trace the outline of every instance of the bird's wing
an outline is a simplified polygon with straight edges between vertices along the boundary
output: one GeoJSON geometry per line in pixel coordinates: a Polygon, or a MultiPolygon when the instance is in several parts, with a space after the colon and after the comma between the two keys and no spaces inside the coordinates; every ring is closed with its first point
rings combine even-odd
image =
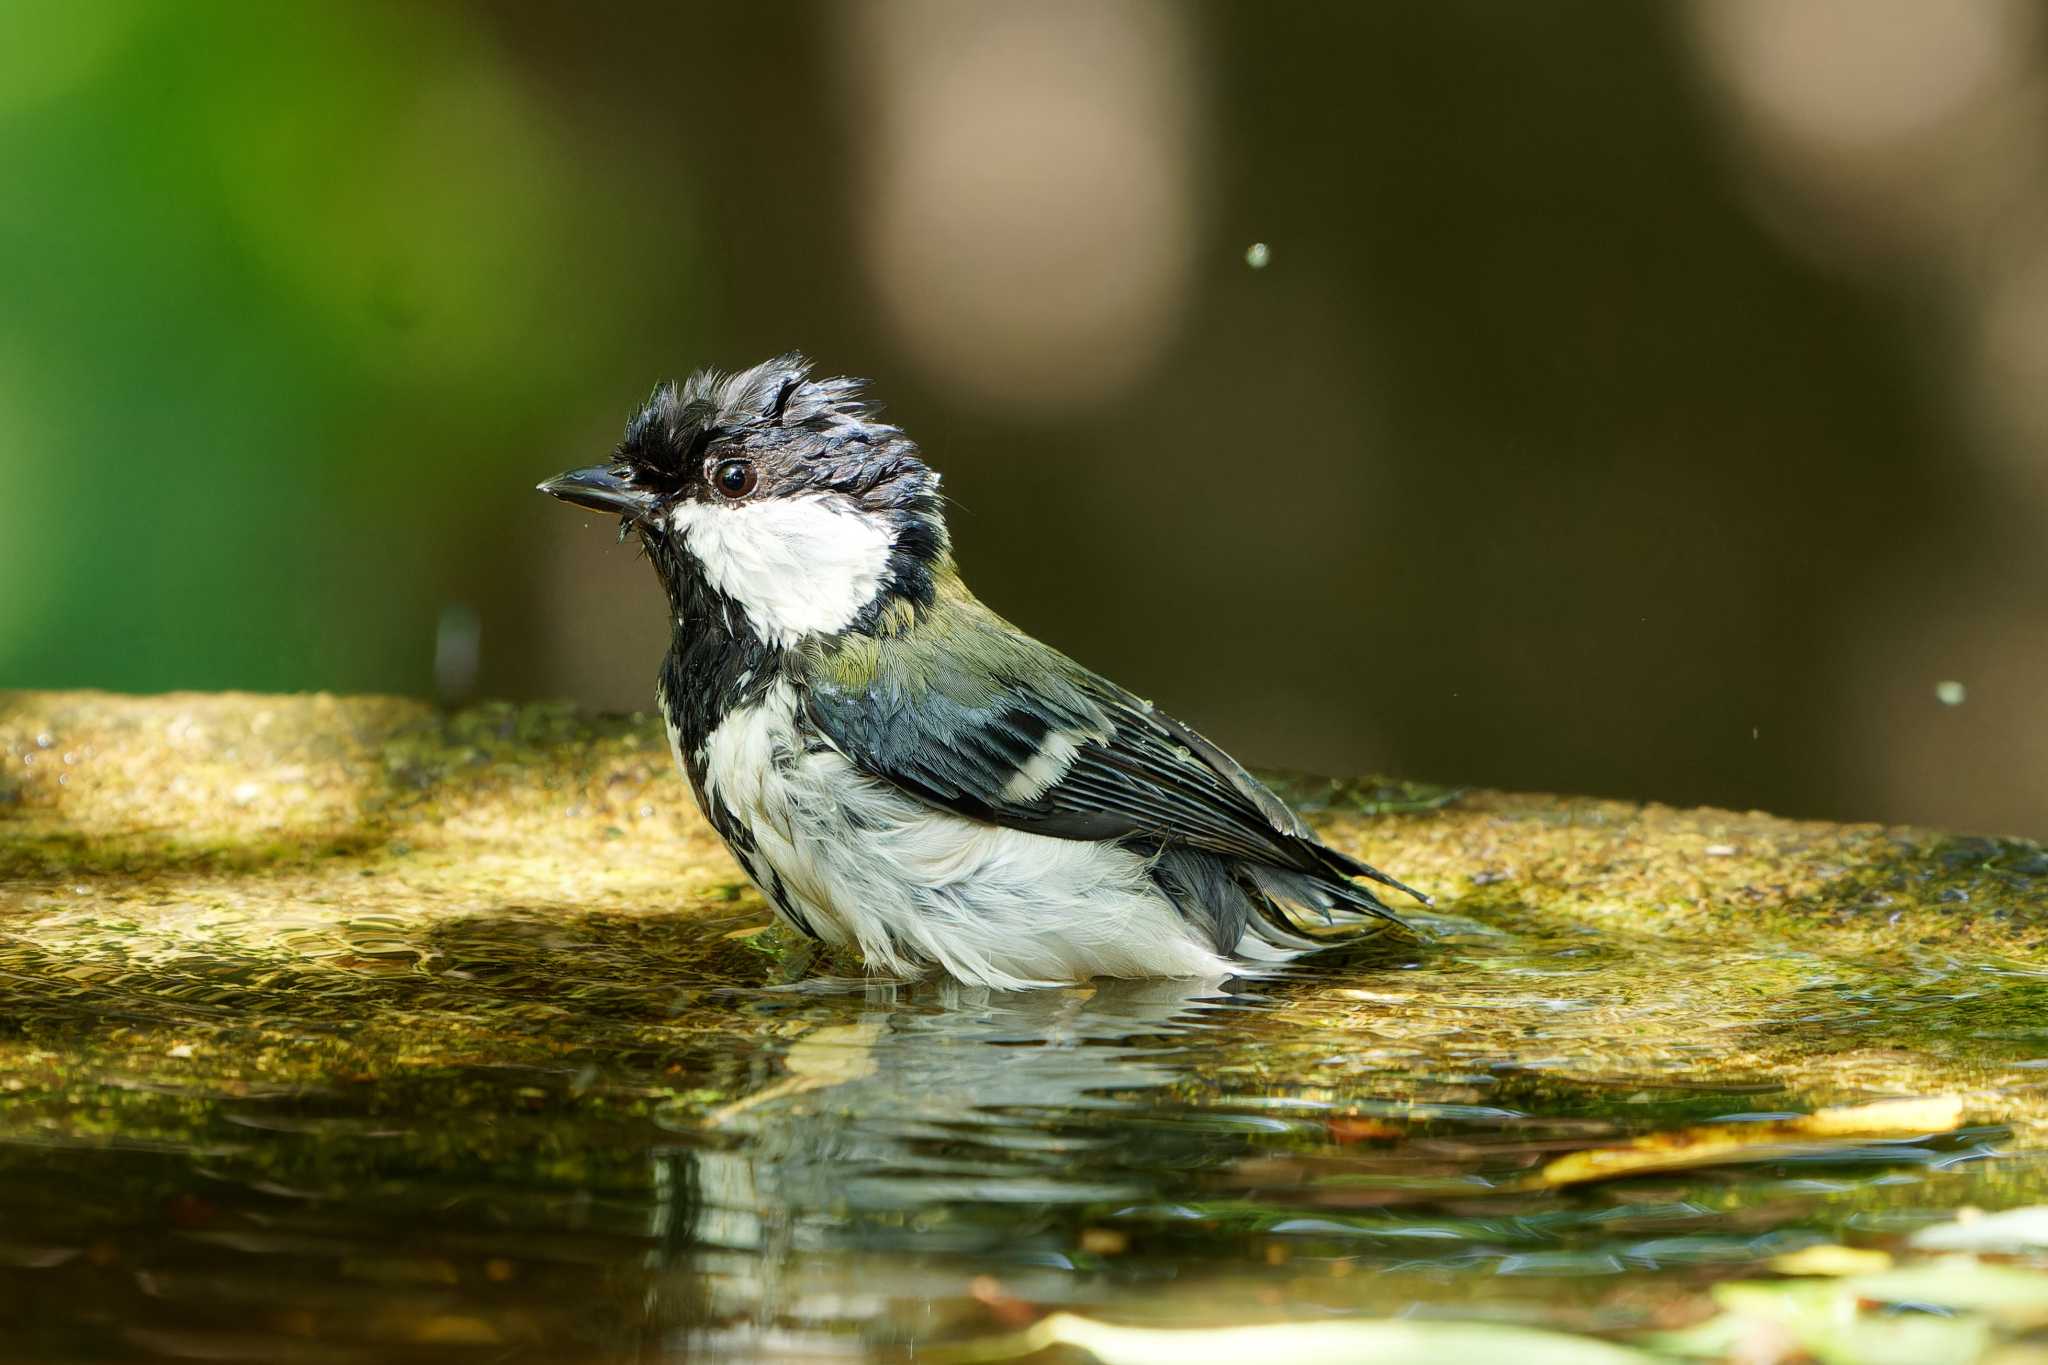
{"type": "Polygon", "coordinates": [[[963,594],[964,601],[943,602],[916,628],[881,644],[864,636],[822,643],[806,669],[807,714],[828,739],[860,770],[969,818],[1058,837],[1125,840],[1156,847],[1188,847],[1318,876],[1362,876],[1399,886],[1367,865],[1322,845],[1296,814],[1213,743],[1123,689],[1009,625],[963,594]]]}

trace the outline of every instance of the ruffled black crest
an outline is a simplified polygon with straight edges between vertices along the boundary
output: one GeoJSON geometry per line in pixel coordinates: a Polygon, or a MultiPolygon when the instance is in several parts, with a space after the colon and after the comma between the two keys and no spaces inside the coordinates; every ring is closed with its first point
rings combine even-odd
{"type": "Polygon", "coordinates": [[[812,362],[795,351],[732,374],[703,368],[681,383],[662,384],[629,423],[617,454],[620,460],[647,474],[670,478],[686,477],[693,466],[713,450],[724,446],[788,449],[801,443],[814,447],[804,453],[824,458],[850,450],[915,458],[916,446],[896,427],[877,421],[877,408],[864,397],[865,380],[846,377],[811,380],[812,362]]]}

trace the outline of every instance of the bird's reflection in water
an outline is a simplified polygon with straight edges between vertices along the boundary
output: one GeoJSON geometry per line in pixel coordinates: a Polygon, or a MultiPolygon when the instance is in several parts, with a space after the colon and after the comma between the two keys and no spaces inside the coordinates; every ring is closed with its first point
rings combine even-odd
{"type": "Polygon", "coordinates": [[[1104,981],[1062,990],[997,992],[945,983],[906,993],[871,987],[851,1021],[817,1027],[792,1046],[783,1078],[714,1114],[706,1127],[729,1142],[676,1152],[667,1184],[677,1199],[674,1247],[705,1274],[691,1296],[697,1321],[745,1317],[761,1322],[812,1317],[804,1302],[847,1316],[846,1294],[960,1294],[975,1274],[1071,1271],[1077,1222],[1088,1214],[1167,1197],[1192,1171],[1224,1162],[1243,1150],[1244,1123],[1204,1123],[1198,1114],[1171,1111],[1168,1091],[1190,1082],[1202,1042],[1257,1005],[1252,986],[1233,980],[1104,981]]]}

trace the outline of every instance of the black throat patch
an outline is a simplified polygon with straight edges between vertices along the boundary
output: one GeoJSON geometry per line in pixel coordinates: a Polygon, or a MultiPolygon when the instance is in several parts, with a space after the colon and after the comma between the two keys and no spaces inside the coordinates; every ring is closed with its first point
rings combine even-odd
{"type": "Polygon", "coordinates": [[[671,619],[671,644],[661,666],[660,683],[668,720],[679,734],[683,761],[701,800],[703,792],[703,747],[711,734],[730,711],[758,700],[787,669],[787,652],[767,644],[755,631],[741,605],[709,584],[695,556],[668,538],[647,537],[646,545],[668,590],[671,619]]]}

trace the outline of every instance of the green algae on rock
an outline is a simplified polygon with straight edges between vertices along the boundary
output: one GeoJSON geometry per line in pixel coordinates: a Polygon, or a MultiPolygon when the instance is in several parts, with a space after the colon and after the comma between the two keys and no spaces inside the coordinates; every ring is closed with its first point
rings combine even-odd
{"type": "Polygon", "coordinates": [[[654,720],[492,704],[452,714],[395,699],[6,693],[0,709],[0,1300],[45,1354],[148,1341],[279,1359],[316,1340],[327,1358],[386,1359],[462,1339],[578,1356],[626,1351],[769,1357],[796,1339],[888,1352],[1010,1328],[1001,1303],[1221,1324],[1414,1309],[1622,1337],[1731,1312],[1710,1288],[1808,1244],[1891,1248],[1952,1210],[2048,1201],[2040,1144],[2048,1111],[2048,853],[2029,843],[1602,800],[1301,780],[1285,788],[1331,841],[1438,895],[1422,942],[1385,934],[1283,973],[1239,983],[1109,982],[1013,997],[940,983],[861,989],[857,966],[780,931],[695,811],[654,720]],[[1531,1177],[1568,1154],[1892,1098],[1960,1096],[1960,1127],[1700,1170],[1655,1170],[1559,1189],[1531,1177]]]}

